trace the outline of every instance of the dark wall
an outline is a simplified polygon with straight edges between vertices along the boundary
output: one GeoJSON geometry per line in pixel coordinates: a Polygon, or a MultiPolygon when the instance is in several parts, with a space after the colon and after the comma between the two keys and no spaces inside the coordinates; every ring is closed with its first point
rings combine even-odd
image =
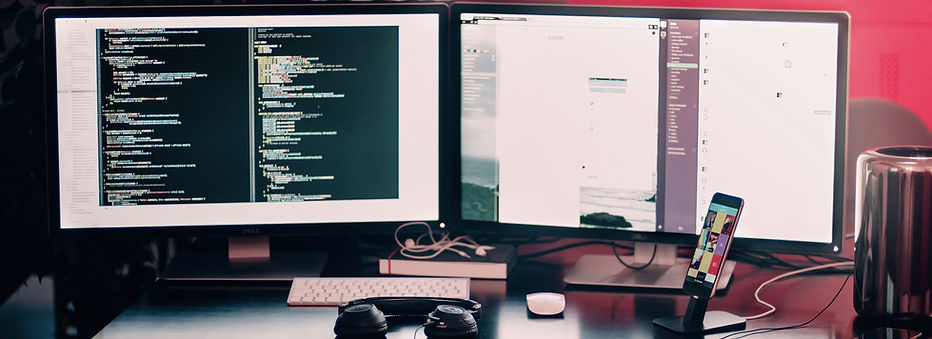
{"type": "Polygon", "coordinates": [[[3,271],[0,275],[0,302],[13,292],[27,275],[34,272],[47,273],[51,266],[51,252],[45,225],[45,198],[44,139],[42,93],[42,52],[39,14],[44,4],[27,1],[13,1],[0,3],[0,30],[0,122],[0,153],[4,159],[0,163],[0,200],[0,265],[3,271]]]}

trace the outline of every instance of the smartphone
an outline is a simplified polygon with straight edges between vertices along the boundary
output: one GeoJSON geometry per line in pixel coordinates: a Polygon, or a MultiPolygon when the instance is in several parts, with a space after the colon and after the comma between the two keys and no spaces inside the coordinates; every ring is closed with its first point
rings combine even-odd
{"type": "Polygon", "coordinates": [[[701,298],[708,299],[712,297],[719,280],[719,271],[724,264],[725,259],[733,242],[733,238],[744,203],[742,198],[721,193],[714,193],[708,211],[701,219],[702,227],[696,249],[687,272],[683,288],[687,293],[701,298]]]}

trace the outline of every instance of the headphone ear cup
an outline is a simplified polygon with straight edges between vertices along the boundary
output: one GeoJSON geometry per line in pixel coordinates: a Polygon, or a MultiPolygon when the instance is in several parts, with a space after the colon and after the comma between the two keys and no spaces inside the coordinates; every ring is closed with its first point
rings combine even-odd
{"type": "Polygon", "coordinates": [[[478,333],[478,328],[476,320],[470,313],[460,306],[452,305],[440,305],[427,316],[429,321],[424,330],[428,337],[433,339],[454,338],[468,338],[475,337],[478,333]]]}
{"type": "Polygon", "coordinates": [[[348,307],[340,313],[335,323],[334,332],[338,338],[344,339],[365,338],[381,338],[387,333],[388,325],[383,312],[371,304],[359,304],[348,307]]]}

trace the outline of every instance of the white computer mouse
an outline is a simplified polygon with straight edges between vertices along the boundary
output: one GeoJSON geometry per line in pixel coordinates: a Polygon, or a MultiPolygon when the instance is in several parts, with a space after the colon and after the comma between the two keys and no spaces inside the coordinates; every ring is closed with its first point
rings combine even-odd
{"type": "Polygon", "coordinates": [[[534,314],[542,316],[550,316],[562,313],[565,307],[565,297],[562,293],[548,292],[538,292],[536,293],[530,293],[526,295],[527,305],[529,311],[534,314]]]}

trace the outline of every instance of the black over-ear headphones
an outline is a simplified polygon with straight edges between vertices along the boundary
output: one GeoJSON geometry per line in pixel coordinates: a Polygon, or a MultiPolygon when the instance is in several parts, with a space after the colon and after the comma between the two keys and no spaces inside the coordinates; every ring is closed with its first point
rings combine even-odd
{"type": "Polygon", "coordinates": [[[334,331],[338,338],[344,339],[359,338],[379,338],[385,335],[388,328],[386,317],[415,318],[422,318],[426,316],[425,332],[429,338],[467,338],[476,336],[478,332],[477,320],[481,317],[481,303],[471,300],[452,298],[390,297],[374,297],[355,300],[339,305],[334,331]]]}

